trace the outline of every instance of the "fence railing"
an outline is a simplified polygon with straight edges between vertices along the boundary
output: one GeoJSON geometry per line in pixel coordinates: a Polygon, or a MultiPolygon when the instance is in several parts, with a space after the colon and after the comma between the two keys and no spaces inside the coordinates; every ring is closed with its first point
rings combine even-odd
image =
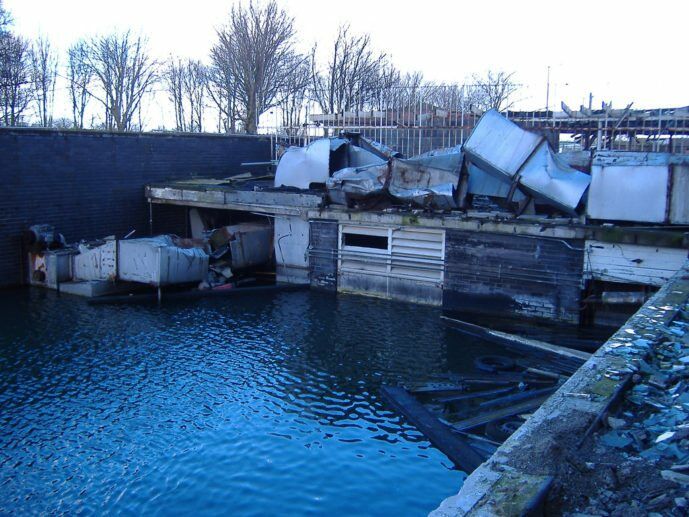
{"type": "MultiPolygon", "coordinates": [[[[391,147],[406,156],[417,155],[434,149],[463,145],[486,107],[486,102],[469,86],[449,85],[416,88],[412,91],[398,91],[373,103],[335,113],[326,113],[313,102],[308,103],[298,124],[263,127],[262,132],[274,135],[278,143],[284,146],[297,145],[302,146],[317,138],[337,135],[344,131],[356,132],[391,147]]],[[[630,108],[591,110],[582,107],[579,111],[555,111],[551,110],[529,111],[501,110],[504,115],[526,129],[542,132],[559,151],[571,151],[592,149],[655,152],[689,153],[689,107],[680,108],[635,110],[630,108]]]]}

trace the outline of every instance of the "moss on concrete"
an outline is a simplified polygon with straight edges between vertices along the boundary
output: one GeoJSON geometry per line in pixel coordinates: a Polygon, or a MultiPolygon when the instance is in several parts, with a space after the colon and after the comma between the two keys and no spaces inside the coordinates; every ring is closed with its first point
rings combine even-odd
{"type": "Polygon", "coordinates": [[[605,398],[610,397],[613,393],[617,387],[620,381],[613,380],[606,377],[604,377],[597,381],[590,387],[589,392],[595,395],[605,398]]]}
{"type": "Polygon", "coordinates": [[[484,511],[497,516],[515,516],[522,515],[525,509],[530,507],[543,491],[543,487],[550,481],[550,476],[539,476],[522,473],[509,472],[503,474],[473,511],[480,514],[484,511]],[[515,486],[519,486],[519,490],[515,490],[515,486]]]}

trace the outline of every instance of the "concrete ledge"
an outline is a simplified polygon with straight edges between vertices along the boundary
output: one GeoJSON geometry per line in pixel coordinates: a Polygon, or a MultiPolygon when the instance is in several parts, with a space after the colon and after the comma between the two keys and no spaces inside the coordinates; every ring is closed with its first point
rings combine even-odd
{"type": "Polygon", "coordinates": [[[548,479],[557,478],[559,463],[563,461],[567,445],[577,444],[600,413],[606,409],[614,394],[629,375],[637,370],[631,359],[644,357],[655,343],[664,338],[660,329],[673,319],[682,305],[689,301],[689,263],[688,262],[554,394],[498,449],[494,455],[467,478],[458,494],[445,500],[431,515],[438,517],[461,515],[525,515],[534,511],[530,505],[533,498],[525,497],[526,492],[531,493],[548,479]]]}

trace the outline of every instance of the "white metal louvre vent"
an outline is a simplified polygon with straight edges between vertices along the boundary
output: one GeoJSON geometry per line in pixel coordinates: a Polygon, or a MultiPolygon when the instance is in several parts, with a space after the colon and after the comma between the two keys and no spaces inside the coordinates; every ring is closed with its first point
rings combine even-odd
{"type": "Polygon", "coordinates": [[[408,227],[396,228],[373,227],[342,224],[340,228],[339,249],[339,271],[346,272],[370,274],[395,278],[411,279],[431,283],[442,283],[444,270],[445,231],[408,227]]]}

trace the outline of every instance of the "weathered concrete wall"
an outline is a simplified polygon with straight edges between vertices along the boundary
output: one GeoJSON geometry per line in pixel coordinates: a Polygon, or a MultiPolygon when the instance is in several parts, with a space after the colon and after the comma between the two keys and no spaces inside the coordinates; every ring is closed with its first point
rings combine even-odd
{"type": "Polygon", "coordinates": [[[578,323],[584,260],[584,240],[540,238],[525,236],[455,230],[447,229],[446,233],[445,278],[443,297],[443,311],[449,315],[459,315],[467,313],[501,314],[578,323]]]}
{"type": "Polygon", "coordinates": [[[338,225],[337,221],[324,220],[311,220],[310,225],[309,254],[309,264],[311,287],[331,291],[336,291],[337,287],[337,262],[338,240],[338,225]]]}
{"type": "MultiPolygon", "coordinates": [[[[100,237],[111,234],[121,236],[134,228],[140,236],[150,233],[148,207],[144,197],[144,187],[147,183],[192,177],[223,177],[239,171],[240,162],[270,159],[270,140],[262,137],[184,134],[138,134],[1,128],[0,133],[0,169],[4,186],[0,206],[0,287],[21,283],[21,232],[34,223],[50,223],[70,241],[100,237]]],[[[154,233],[184,228],[184,208],[154,206],[154,233]]]]}

